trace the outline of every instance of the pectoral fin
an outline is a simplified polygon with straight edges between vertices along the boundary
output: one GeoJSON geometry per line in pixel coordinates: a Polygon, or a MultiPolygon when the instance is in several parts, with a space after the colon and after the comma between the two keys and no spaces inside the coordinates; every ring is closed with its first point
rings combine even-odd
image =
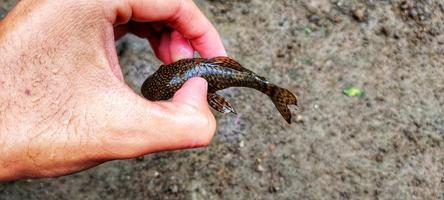
{"type": "Polygon", "coordinates": [[[229,102],[223,97],[219,95],[213,93],[209,93],[211,94],[208,94],[208,102],[211,107],[219,112],[224,113],[230,113],[237,114],[235,110],[234,110],[229,102]]]}

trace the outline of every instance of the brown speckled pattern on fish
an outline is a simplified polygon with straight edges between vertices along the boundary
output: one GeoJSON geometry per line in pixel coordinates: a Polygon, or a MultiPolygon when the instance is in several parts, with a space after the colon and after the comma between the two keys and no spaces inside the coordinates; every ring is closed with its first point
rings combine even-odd
{"type": "Polygon", "coordinates": [[[297,97],[286,89],[274,85],[270,83],[263,77],[258,76],[253,72],[243,67],[236,61],[228,57],[217,57],[209,59],[197,58],[180,60],[176,62],[167,65],[163,65],[152,75],[147,78],[141,88],[143,96],[149,100],[154,101],[167,100],[173,97],[175,92],[180,89],[187,80],[193,77],[201,77],[207,80],[208,84],[208,101],[210,106],[217,111],[224,113],[232,113],[236,114],[236,112],[225,98],[216,94],[217,91],[232,87],[246,87],[255,89],[269,96],[278,110],[287,122],[291,124],[291,113],[287,105],[297,105],[297,97]]]}

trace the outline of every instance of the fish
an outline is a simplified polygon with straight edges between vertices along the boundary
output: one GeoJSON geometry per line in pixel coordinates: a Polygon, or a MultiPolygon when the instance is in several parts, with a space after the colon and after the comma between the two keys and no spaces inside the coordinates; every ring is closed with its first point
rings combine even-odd
{"type": "Polygon", "coordinates": [[[288,90],[275,85],[271,83],[265,78],[258,75],[252,71],[245,68],[235,60],[229,57],[221,56],[212,58],[194,58],[184,59],[165,65],[161,65],[158,70],[146,79],[142,85],[141,90],[142,95],[147,99],[151,101],[161,101],[171,99],[187,80],[194,77],[200,77],[205,79],[208,83],[208,91],[207,100],[209,105],[215,110],[222,113],[229,113],[238,114],[231,105],[228,100],[216,93],[217,91],[232,87],[245,87],[255,89],[269,96],[277,109],[289,125],[291,122],[292,115],[288,106],[293,105],[298,106],[298,97],[288,90]]]}

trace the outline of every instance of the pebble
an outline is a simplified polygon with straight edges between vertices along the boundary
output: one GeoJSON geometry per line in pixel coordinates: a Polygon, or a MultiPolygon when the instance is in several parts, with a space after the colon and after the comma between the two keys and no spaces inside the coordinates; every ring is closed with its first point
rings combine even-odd
{"type": "Polygon", "coordinates": [[[269,189],[270,194],[271,193],[275,193],[279,191],[281,189],[279,187],[275,186],[270,186],[269,189]]]}
{"type": "Polygon", "coordinates": [[[340,15],[335,15],[330,19],[336,23],[338,23],[342,21],[342,19],[340,15]]]}
{"type": "Polygon", "coordinates": [[[366,9],[364,8],[358,8],[360,9],[355,9],[353,12],[353,16],[357,21],[362,22],[366,21],[367,19],[366,13],[366,9]]]}
{"type": "Polygon", "coordinates": [[[258,164],[256,168],[257,171],[260,172],[264,172],[265,170],[265,169],[262,165],[258,164]]]}
{"type": "Polygon", "coordinates": [[[342,17],[339,15],[331,15],[327,17],[329,18],[328,19],[333,22],[336,23],[338,23],[342,21],[342,17]]]}
{"type": "Polygon", "coordinates": [[[308,10],[312,13],[329,13],[332,8],[330,2],[329,4],[329,0],[309,0],[305,2],[308,10]]]}
{"type": "Polygon", "coordinates": [[[178,186],[177,185],[173,185],[171,188],[171,192],[173,193],[177,193],[178,191],[178,186]]]}
{"type": "Polygon", "coordinates": [[[268,144],[267,146],[269,150],[270,151],[274,151],[276,149],[276,145],[272,143],[268,144]]]}
{"type": "Polygon", "coordinates": [[[409,14],[410,17],[413,18],[417,17],[418,15],[417,11],[414,9],[410,9],[409,14]]]}
{"type": "Polygon", "coordinates": [[[315,23],[315,24],[319,23],[320,19],[321,19],[320,16],[316,15],[311,15],[310,17],[309,15],[309,20],[311,23],[315,23]]]}
{"type": "Polygon", "coordinates": [[[242,148],[246,145],[245,144],[243,140],[239,143],[239,147],[242,148]]]}
{"type": "Polygon", "coordinates": [[[296,118],[296,122],[299,123],[304,123],[304,117],[301,115],[297,115],[296,118]]]}

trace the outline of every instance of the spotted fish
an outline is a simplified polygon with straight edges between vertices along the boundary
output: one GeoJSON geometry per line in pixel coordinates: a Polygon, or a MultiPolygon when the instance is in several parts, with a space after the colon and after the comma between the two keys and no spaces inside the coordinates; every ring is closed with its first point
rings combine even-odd
{"type": "Polygon", "coordinates": [[[207,80],[208,84],[208,103],[214,109],[222,113],[236,113],[229,102],[223,97],[215,93],[228,87],[246,87],[255,89],[269,96],[278,110],[287,122],[291,124],[291,113],[288,107],[290,105],[297,105],[298,101],[297,97],[288,90],[277,86],[267,81],[266,79],[243,67],[236,61],[228,57],[216,57],[209,59],[199,58],[187,59],[183,59],[167,65],[163,65],[152,75],[148,77],[142,85],[141,92],[146,99],[153,101],[167,100],[173,97],[174,93],[189,79],[193,77],[201,77],[207,80]]]}

